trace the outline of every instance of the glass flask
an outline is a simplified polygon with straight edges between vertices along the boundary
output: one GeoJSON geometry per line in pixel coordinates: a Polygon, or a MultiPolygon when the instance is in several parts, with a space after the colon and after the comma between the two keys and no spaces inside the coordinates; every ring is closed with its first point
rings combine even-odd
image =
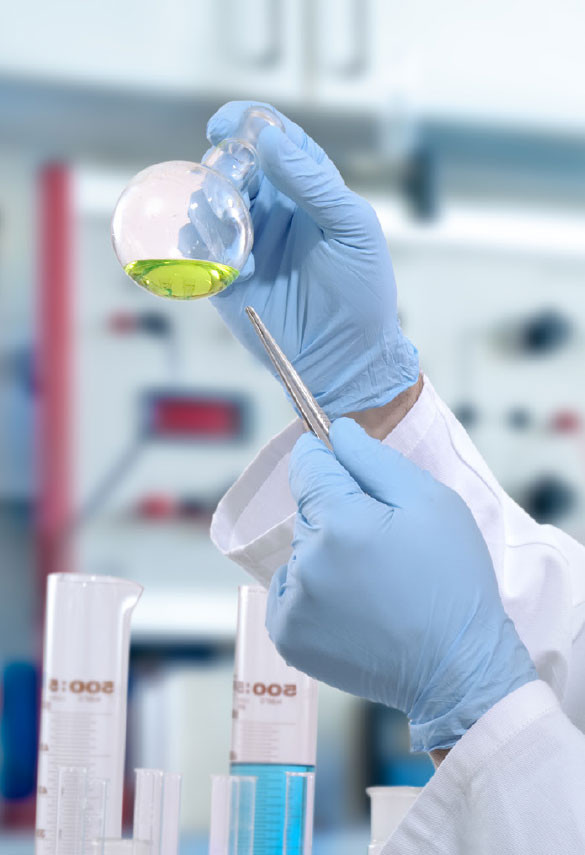
{"type": "Polygon", "coordinates": [[[279,118],[268,108],[252,107],[245,111],[233,137],[224,140],[207,153],[200,164],[186,161],[171,161],[152,165],[135,175],[119,198],[112,220],[112,239],[115,252],[125,272],[140,286],[159,296],[175,299],[193,299],[218,293],[230,285],[242,270],[253,245],[253,228],[245,198],[249,182],[258,169],[257,142],[261,130],[269,124],[285,130],[279,118]]]}

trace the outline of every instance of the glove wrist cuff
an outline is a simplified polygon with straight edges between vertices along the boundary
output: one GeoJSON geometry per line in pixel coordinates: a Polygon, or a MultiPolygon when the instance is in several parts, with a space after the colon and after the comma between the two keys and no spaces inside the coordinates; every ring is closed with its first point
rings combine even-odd
{"type": "Polygon", "coordinates": [[[505,697],[528,682],[538,679],[538,675],[527,651],[518,636],[511,620],[506,618],[498,632],[491,635],[492,647],[486,651],[456,650],[450,663],[445,663],[432,681],[415,703],[409,714],[411,745],[412,751],[430,751],[442,748],[451,748],[488,710],[505,697]],[[461,670],[461,663],[474,664],[465,674],[461,670]]]}
{"type": "MultiPolygon", "coordinates": [[[[339,377],[334,389],[316,395],[317,401],[331,420],[352,413],[356,413],[381,408],[391,403],[401,394],[416,384],[420,374],[418,352],[417,348],[398,330],[392,348],[370,355],[365,366],[357,374],[353,374],[354,366],[347,366],[347,375],[339,377]]],[[[303,376],[303,368],[299,366],[299,373],[303,376]]]]}

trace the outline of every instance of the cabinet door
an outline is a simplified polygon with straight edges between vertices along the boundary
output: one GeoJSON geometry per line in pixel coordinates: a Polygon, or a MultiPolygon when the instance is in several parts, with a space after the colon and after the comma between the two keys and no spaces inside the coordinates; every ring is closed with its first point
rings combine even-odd
{"type": "Polygon", "coordinates": [[[422,115],[513,124],[585,127],[585,55],[582,36],[585,26],[585,6],[581,0],[564,0],[559,4],[534,3],[530,0],[448,0],[439,4],[433,0],[374,0],[376,21],[372,51],[377,70],[372,89],[378,99],[387,101],[392,94],[400,93],[422,115]]]}
{"type": "Polygon", "coordinates": [[[391,110],[398,108],[402,113],[451,119],[499,122],[515,125],[585,128],[585,52],[582,47],[582,34],[585,28],[585,6],[581,0],[565,0],[560,5],[535,4],[530,0],[491,0],[447,0],[441,3],[429,0],[313,0],[315,85],[315,97],[325,104],[391,110]]]}
{"type": "Polygon", "coordinates": [[[310,93],[314,99],[325,104],[358,106],[371,100],[370,84],[376,75],[376,59],[372,52],[376,22],[376,10],[374,0],[314,0],[307,5],[306,29],[311,50],[310,63],[311,80],[310,93]]]}
{"type": "Polygon", "coordinates": [[[101,0],[97,2],[79,2],[75,0],[54,0],[50,3],[40,3],[36,0],[20,0],[11,17],[10,26],[0,27],[0,72],[59,81],[148,89],[172,89],[204,93],[213,74],[219,40],[213,31],[215,0],[164,0],[101,0]]]}
{"type": "Polygon", "coordinates": [[[214,91],[231,98],[243,98],[289,102],[298,99],[303,89],[305,73],[303,59],[303,0],[216,0],[213,13],[214,25],[217,35],[216,45],[218,52],[215,64],[215,73],[211,85],[214,91]]]}

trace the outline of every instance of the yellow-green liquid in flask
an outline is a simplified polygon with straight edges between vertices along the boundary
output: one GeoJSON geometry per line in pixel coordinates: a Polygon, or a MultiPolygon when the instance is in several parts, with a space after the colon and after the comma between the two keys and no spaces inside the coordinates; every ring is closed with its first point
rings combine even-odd
{"type": "Polygon", "coordinates": [[[194,299],[213,295],[221,291],[233,282],[239,274],[237,270],[229,266],[207,261],[192,259],[142,259],[127,264],[124,270],[135,282],[157,296],[178,299],[194,299]]]}

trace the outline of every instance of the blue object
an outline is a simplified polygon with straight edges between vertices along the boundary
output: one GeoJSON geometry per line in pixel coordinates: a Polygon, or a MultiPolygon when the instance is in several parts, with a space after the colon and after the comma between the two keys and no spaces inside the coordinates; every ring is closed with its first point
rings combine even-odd
{"type": "Polygon", "coordinates": [[[2,763],[0,778],[0,793],[7,800],[23,799],[33,794],[35,790],[37,755],[39,681],[37,669],[33,664],[24,662],[15,662],[7,665],[4,669],[2,679],[1,746],[2,763]]]}
{"type": "MultiPolygon", "coordinates": [[[[301,128],[280,114],[286,133],[269,126],[260,133],[257,149],[263,170],[250,182],[250,209],[255,237],[253,252],[236,282],[211,300],[236,337],[275,373],[244,312],[248,304],[255,309],[329,417],[385,404],[416,382],[419,371],[417,350],[402,334],[397,315],[395,280],[386,241],[374,210],[365,200],[348,189],[338,171],[320,147],[301,128]]],[[[249,102],[231,102],[222,107],[208,122],[208,137],[214,145],[233,134],[249,102]]]]}
{"type": "Polygon", "coordinates": [[[332,424],[330,436],[334,454],[310,433],[299,437],[290,460],[290,487],[298,506],[291,560],[273,576],[268,598],[267,631],[288,664],[343,690],[404,711],[409,717],[412,751],[451,747],[488,709],[519,686],[538,678],[533,663],[503,608],[488,549],[468,507],[459,496],[396,451],[369,437],[352,419],[339,419],[332,424]]]}
{"type": "Polygon", "coordinates": [[[408,720],[404,714],[398,710],[389,708],[380,704],[368,704],[366,708],[365,730],[366,738],[367,781],[370,786],[410,786],[421,787],[426,785],[434,773],[434,764],[427,753],[410,753],[410,744],[408,720]]]}
{"type": "MultiPolygon", "coordinates": [[[[282,855],[285,825],[286,799],[286,772],[314,772],[315,767],[306,765],[250,764],[231,764],[230,774],[257,777],[256,788],[254,842],[254,855],[282,855]]],[[[297,828],[289,829],[286,852],[292,855],[303,855],[302,842],[303,820],[302,790],[298,790],[299,805],[295,814],[299,819],[297,828]]]]}
{"type": "Polygon", "coordinates": [[[411,753],[393,758],[392,763],[382,768],[382,779],[379,786],[403,786],[424,787],[430,780],[434,773],[434,765],[428,754],[424,753],[411,753]]]}

